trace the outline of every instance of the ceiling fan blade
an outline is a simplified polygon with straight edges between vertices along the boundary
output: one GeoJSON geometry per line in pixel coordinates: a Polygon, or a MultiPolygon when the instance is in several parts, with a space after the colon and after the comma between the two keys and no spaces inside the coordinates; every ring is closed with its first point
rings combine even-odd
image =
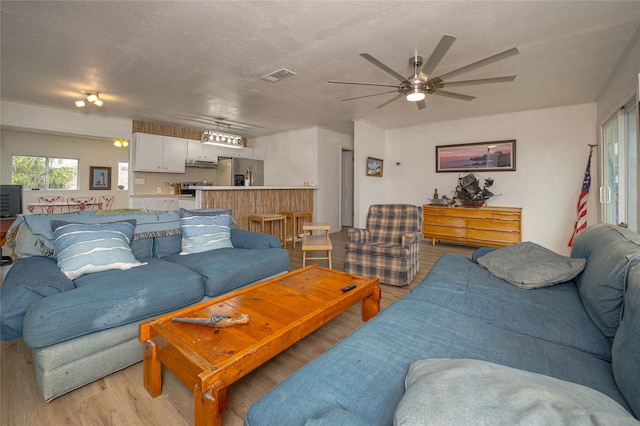
{"type": "Polygon", "coordinates": [[[438,88],[443,87],[454,87],[474,85],[489,84],[498,83],[511,82],[515,80],[516,74],[511,76],[507,76],[490,78],[470,80],[463,81],[449,82],[442,82],[437,85],[438,88]]]}
{"type": "Polygon", "coordinates": [[[399,85],[387,84],[370,83],[362,82],[357,82],[337,81],[329,80],[328,83],[342,84],[361,85],[373,86],[386,87],[392,87],[397,88],[398,86],[399,85]]]}
{"type": "Polygon", "coordinates": [[[407,81],[405,77],[398,73],[381,62],[369,54],[363,53],[359,55],[392,76],[397,79],[401,82],[405,82],[407,81]]]}
{"type": "Polygon", "coordinates": [[[439,90],[435,90],[432,94],[455,99],[469,101],[470,101],[476,98],[475,97],[446,91],[439,90]]]}
{"type": "Polygon", "coordinates": [[[426,108],[426,102],[423,100],[419,101],[416,102],[416,103],[418,110],[421,110],[426,108]]]}
{"type": "Polygon", "coordinates": [[[442,38],[423,67],[421,73],[427,76],[427,77],[431,75],[444,56],[448,51],[452,45],[456,41],[456,37],[446,35],[442,37],[442,38]]]}
{"type": "Polygon", "coordinates": [[[507,58],[515,55],[519,53],[518,49],[514,47],[505,51],[478,61],[468,65],[449,72],[438,77],[442,80],[446,80],[456,75],[468,72],[473,70],[493,63],[507,58]]]}
{"type": "Polygon", "coordinates": [[[377,106],[376,109],[379,109],[389,104],[390,103],[395,101],[405,96],[402,94],[400,94],[396,96],[388,101],[387,101],[382,104],[377,106]]]}
{"type": "Polygon", "coordinates": [[[359,99],[376,96],[386,94],[392,93],[396,93],[398,91],[396,90],[392,91],[391,91],[373,94],[355,97],[350,98],[342,99],[342,101],[347,101],[352,100],[359,99]]]}

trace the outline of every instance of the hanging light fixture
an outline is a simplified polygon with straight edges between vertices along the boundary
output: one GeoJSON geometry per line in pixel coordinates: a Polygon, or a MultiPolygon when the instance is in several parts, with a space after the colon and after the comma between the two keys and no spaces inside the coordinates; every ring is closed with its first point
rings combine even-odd
{"type": "Polygon", "coordinates": [[[103,107],[104,103],[99,97],[99,92],[95,92],[97,93],[87,93],[87,97],[84,99],[75,101],[75,103],[76,107],[83,107],[91,103],[99,107],[103,107]]]}
{"type": "Polygon", "coordinates": [[[408,93],[406,97],[407,101],[415,102],[423,100],[426,96],[423,90],[417,85],[415,85],[412,91],[408,93]]]}
{"type": "Polygon", "coordinates": [[[118,148],[127,147],[128,147],[129,143],[128,140],[124,139],[116,139],[115,141],[114,139],[113,145],[118,148]]]}
{"type": "Polygon", "coordinates": [[[216,122],[216,130],[204,130],[201,139],[201,143],[220,146],[226,147],[237,148],[243,148],[244,146],[243,140],[242,136],[228,133],[220,132],[218,129],[218,125],[216,122]]]}

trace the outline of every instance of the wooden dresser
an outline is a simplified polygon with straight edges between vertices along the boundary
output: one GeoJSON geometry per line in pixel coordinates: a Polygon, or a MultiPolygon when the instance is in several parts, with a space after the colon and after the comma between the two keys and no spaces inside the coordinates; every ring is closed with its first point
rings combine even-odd
{"type": "Polygon", "coordinates": [[[475,245],[500,247],[521,242],[521,219],[522,209],[510,207],[485,207],[473,208],[424,205],[423,210],[424,219],[423,232],[425,238],[431,238],[434,245],[437,240],[445,240],[475,245]]]}

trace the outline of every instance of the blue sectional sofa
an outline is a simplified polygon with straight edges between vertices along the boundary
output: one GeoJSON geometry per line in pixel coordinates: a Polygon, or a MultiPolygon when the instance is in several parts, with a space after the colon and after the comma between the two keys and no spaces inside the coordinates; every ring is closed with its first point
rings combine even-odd
{"type": "MultiPolygon", "coordinates": [[[[56,215],[31,215],[20,217],[8,233],[18,259],[8,272],[1,290],[1,312],[2,340],[9,340],[21,337],[32,350],[37,380],[42,394],[47,401],[142,360],[142,348],[138,338],[138,324],[157,316],[286,272],[290,265],[288,251],[282,249],[279,239],[266,234],[233,229],[230,210],[205,210],[170,212],[134,211],[88,211],[56,215]],[[65,235],[72,238],[77,227],[86,233],[110,229],[116,225],[132,232],[118,248],[125,252],[130,264],[109,265],[96,272],[86,272],[87,265],[100,264],[109,256],[102,246],[109,245],[111,236],[105,237],[105,243],[94,250],[97,256],[73,266],[75,256],[91,256],[92,249],[81,248],[80,253],[65,257],[67,263],[62,264],[61,245],[59,224],[72,227],[65,235]],[[219,249],[185,253],[183,243],[183,225],[195,215],[198,222],[227,220],[219,249]]],[[[210,237],[197,235],[193,238],[200,241],[210,237]]]]}
{"type": "Polygon", "coordinates": [[[637,424],[640,413],[640,235],[624,228],[599,224],[578,233],[570,259],[546,252],[531,254],[526,243],[499,249],[481,249],[470,259],[460,255],[445,255],[439,259],[422,282],[400,300],[392,304],[315,360],[288,377],[250,407],[244,421],[246,426],[282,424],[297,425],[538,424],[637,424]],[[574,279],[566,277],[567,267],[573,268],[574,279]]]}

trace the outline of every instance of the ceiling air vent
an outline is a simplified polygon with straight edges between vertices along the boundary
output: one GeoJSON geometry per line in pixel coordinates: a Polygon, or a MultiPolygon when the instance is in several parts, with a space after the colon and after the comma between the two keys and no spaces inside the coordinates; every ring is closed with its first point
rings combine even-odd
{"type": "Polygon", "coordinates": [[[276,82],[288,77],[294,76],[295,72],[288,70],[283,68],[270,74],[264,76],[262,79],[272,82],[276,82]]]}

